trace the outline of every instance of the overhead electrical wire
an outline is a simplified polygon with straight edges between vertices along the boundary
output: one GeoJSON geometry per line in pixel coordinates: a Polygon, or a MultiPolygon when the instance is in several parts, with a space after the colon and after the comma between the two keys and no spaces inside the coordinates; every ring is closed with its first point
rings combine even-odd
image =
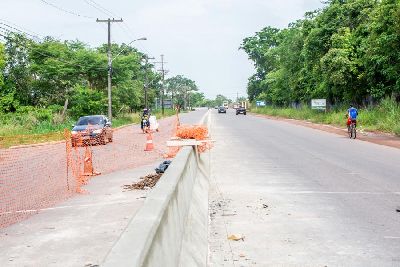
{"type": "Polygon", "coordinates": [[[93,17],[89,16],[80,14],[76,12],[65,9],[54,4],[48,1],[44,0],[38,0],[48,5],[61,11],[69,14],[72,15],[84,18],[92,19],[96,19],[93,17]]]}
{"type": "MultiPolygon", "coordinates": [[[[119,16],[108,9],[107,9],[95,1],[93,0],[84,0],[87,4],[93,7],[97,10],[105,15],[117,18],[119,17],[121,16],[119,16]]],[[[126,22],[127,21],[123,21],[122,24],[117,24],[129,37],[130,35],[130,39],[138,39],[138,36],[135,35],[132,30],[126,22]]],[[[144,47],[139,44],[136,46],[138,46],[148,54],[150,54],[148,50],[144,47]]]]}
{"type": "Polygon", "coordinates": [[[99,4],[96,2],[92,0],[84,0],[87,4],[93,7],[102,13],[108,16],[115,16],[115,17],[117,16],[110,11],[103,7],[99,4]]]}
{"type": "MultiPolygon", "coordinates": [[[[119,17],[117,15],[104,7],[95,1],[93,0],[84,0],[86,3],[95,9],[104,14],[108,16],[117,17],[119,17]]],[[[40,1],[57,9],[66,13],[80,17],[82,17],[90,19],[96,19],[94,18],[95,17],[82,15],[76,12],[71,11],[63,8],[52,3],[47,0],[40,0],[40,1]]],[[[125,21],[122,22],[124,23],[118,25],[129,37],[130,35],[130,39],[138,39],[138,38],[129,27],[125,21]]],[[[148,50],[139,44],[138,46],[148,54],[150,54],[148,50]]],[[[101,25],[104,30],[105,25],[101,25]]]]}
{"type": "MultiPolygon", "coordinates": [[[[68,14],[83,18],[91,19],[95,19],[95,17],[80,14],[76,12],[68,10],[62,7],[56,5],[46,0],[38,0],[43,3],[61,11],[68,14]]],[[[14,27],[5,23],[0,22],[3,25],[11,29],[11,30],[1,27],[5,31],[9,34],[11,32],[17,31],[19,33],[23,34],[23,35],[32,37],[40,41],[43,41],[43,38],[36,35],[31,34],[16,27],[14,27]]],[[[93,0],[84,0],[86,3],[100,12],[108,16],[112,16],[117,17],[114,13],[107,9],[102,6],[93,0]]],[[[137,39],[133,32],[126,23],[124,20],[123,25],[119,25],[123,31],[133,39],[137,39]],[[122,27],[125,26],[125,30],[124,27],[122,27]]],[[[151,54],[144,47],[140,47],[148,54],[151,54]]],[[[54,59],[64,63],[69,63],[71,62],[64,61],[54,58],[54,59]]],[[[5,21],[11,24],[15,24],[5,20],[1,19],[1,21],[5,21]]],[[[49,57],[49,55],[41,54],[45,56],[49,57]]],[[[0,35],[4,38],[7,36],[0,35]]],[[[106,25],[101,25],[104,26],[106,25]]]]}
{"type": "Polygon", "coordinates": [[[0,19],[0,24],[2,24],[7,27],[14,30],[18,31],[27,35],[35,38],[40,40],[44,38],[40,36],[40,35],[32,31],[14,23],[10,21],[2,19],[0,19]],[[12,24],[14,26],[11,26],[12,24]],[[10,23],[11,25],[9,25],[10,23]]]}

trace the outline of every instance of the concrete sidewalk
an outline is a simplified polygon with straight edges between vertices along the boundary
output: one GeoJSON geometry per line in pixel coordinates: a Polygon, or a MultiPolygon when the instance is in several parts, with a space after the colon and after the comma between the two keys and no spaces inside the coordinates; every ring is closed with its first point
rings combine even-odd
{"type": "Polygon", "coordinates": [[[22,222],[0,230],[0,266],[95,266],[101,262],[117,239],[142,205],[147,195],[150,190],[125,191],[122,186],[138,181],[140,177],[153,172],[158,163],[135,169],[121,171],[96,177],[90,181],[89,185],[84,187],[89,193],[79,195],[64,202],[52,208],[42,210],[36,215],[22,222]]]}

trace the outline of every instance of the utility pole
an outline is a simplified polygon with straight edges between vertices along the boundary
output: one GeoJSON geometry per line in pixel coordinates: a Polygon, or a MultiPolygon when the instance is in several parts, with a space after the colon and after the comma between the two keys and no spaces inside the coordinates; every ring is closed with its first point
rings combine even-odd
{"type": "Polygon", "coordinates": [[[161,55],[161,70],[160,70],[162,74],[162,78],[161,99],[162,115],[164,115],[164,94],[165,78],[165,74],[166,70],[164,68],[164,63],[165,65],[164,59],[164,55],[161,55]]]}
{"type": "Polygon", "coordinates": [[[103,20],[101,20],[97,19],[96,22],[107,22],[108,26],[108,117],[111,122],[112,120],[112,103],[111,90],[112,86],[111,82],[112,68],[112,64],[111,45],[111,23],[118,22],[123,22],[123,20],[122,19],[118,20],[107,18],[109,19],[103,20]]]}
{"type": "Polygon", "coordinates": [[[145,68],[144,66],[145,76],[144,91],[145,103],[145,107],[148,111],[148,89],[150,81],[149,82],[148,77],[147,68],[149,59],[156,59],[153,57],[149,58],[147,55],[144,57],[145,61],[145,68]]]}

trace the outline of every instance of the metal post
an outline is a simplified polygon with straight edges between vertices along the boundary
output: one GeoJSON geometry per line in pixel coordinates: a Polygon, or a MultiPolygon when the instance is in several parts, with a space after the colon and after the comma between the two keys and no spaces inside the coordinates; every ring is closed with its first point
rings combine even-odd
{"type": "Polygon", "coordinates": [[[111,93],[112,85],[111,77],[112,73],[112,67],[111,48],[111,22],[109,18],[108,20],[108,63],[108,117],[111,122],[112,120],[112,97],[111,93]]]}
{"type": "Polygon", "coordinates": [[[165,78],[164,61],[164,55],[161,55],[161,62],[162,66],[161,64],[162,74],[162,86],[161,90],[162,90],[161,98],[162,114],[163,116],[164,114],[164,84],[165,78]]]}

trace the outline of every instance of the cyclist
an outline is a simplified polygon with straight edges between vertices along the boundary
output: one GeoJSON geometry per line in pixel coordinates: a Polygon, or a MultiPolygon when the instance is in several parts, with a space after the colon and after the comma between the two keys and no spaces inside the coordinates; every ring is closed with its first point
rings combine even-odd
{"type": "Polygon", "coordinates": [[[348,119],[347,122],[347,126],[349,127],[352,121],[353,122],[354,122],[356,127],[357,123],[358,110],[357,109],[352,106],[354,105],[350,105],[349,110],[348,108],[347,113],[346,115],[348,119]]]}

